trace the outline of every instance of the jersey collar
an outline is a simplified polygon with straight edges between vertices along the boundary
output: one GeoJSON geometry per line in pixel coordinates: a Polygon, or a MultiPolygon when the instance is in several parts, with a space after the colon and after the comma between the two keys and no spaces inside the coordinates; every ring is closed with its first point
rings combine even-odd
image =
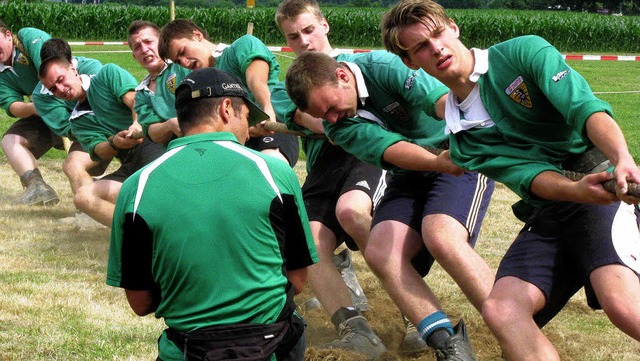
{"type": "Polygon", "coordinates": [[[489,66],[488,58],[489,54],[488,49],[483,49],[473,48],[470,50],[474,53],[475,63],[474,68],[472,73],[469,77],[469,80],[473,82],[477,82],[481,75],[487,73],[489,66]]]}
{"type": "Polygon", "coordinates": [[[357,64],[349,62],[339,62],[342,64],[346,65],[354,75],[356,81],[358,96],[360,101],[362,105],[365,105],[365,101],[369,96],[368,90],[366,86],[365,80],[361,70],[357,64]]]}

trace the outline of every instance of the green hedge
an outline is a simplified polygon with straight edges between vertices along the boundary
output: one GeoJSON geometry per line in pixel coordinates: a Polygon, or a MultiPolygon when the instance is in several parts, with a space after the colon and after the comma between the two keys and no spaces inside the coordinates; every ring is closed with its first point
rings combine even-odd
{"type": "MultiPolygon", "coordinates": [[[[527,34],[536,34],[544,37],[562,51],[581,51],[623,53],[640,53],[640,17],[622,17],[573,12],[485,10],[451,10],[450,14],[460,26],[462,39],[468,46],[483,47],[517,36],[527,34]]],[[[27,26],[40,28],[55,36],[73,40],[126,40],[126,28],[133,20],[142,19],[162,25],[169,20],[169,10],[165,7],[152,7],[105,5],[93,6],[58,3],[12,3],[0,6],[0,17],[15,30],[27,26]]],[[[282,45],[284,41],[274,22],[274,8],[216,8],[200,9],[177,7],[175,17],[191,19],[210,33],[212,41],[228,43],[245,33],[249,22],[254,22],[254,34],[270,45],[282,45]]],[[[330,37],[334,46],[360,48],[381,48],[379,29],[380,17],[385,10],[381,8],[345,8],[329,7],[323,10],[331,26],[330,37]]]]}

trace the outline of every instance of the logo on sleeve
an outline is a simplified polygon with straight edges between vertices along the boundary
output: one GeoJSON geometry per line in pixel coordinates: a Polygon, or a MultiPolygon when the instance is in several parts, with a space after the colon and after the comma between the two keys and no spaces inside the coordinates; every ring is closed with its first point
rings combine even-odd
{"type": "Polygon", "coordinates": [[[411,90],[412,87],[415,82],[415,78],[419,76],[420,75],[416,72],[412,72],[410,76],[405,80],[404,87],[407,90],[411,90]]]}
{"type": "Polygon", "coordinates": [[[561,80],[568,74],[570,70],[568,69],[567,69],[560,72],[551,78],[555,82],[557,82],[561,80]]]}
{"type": "Polygon", "coordinates": [[[168,90],[173,94],[175,94],[176,86],[176,74],[171,74],[168,78],[165,84],[168,90]]]}
{"type": "Polygon", "coordinates": [[[533,108],[532,107],[532,102],[526,85],[523,80],[522,76],[518,76],[505,90],[505,93],[512,99],[521,105],[529,109],[533,108]]]}

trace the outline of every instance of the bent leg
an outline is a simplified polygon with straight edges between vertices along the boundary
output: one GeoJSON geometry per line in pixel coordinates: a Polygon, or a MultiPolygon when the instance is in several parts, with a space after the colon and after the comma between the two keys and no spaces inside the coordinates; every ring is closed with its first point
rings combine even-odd
{"type": "Polygon", "coordinates": [[[495,274],[481,257],[475,251],[468,242],[469,234],[466,228],[454,218],[444,214],[432,214],[424,217],[422,224],[422,234],[426,247],[434,258],[453,279],[480,313],[483,304],[490,292],[495,278],[495,274]]]}
{"type": "Polygon", "coordinates": [[[365,251],[366,246],[370,231],[372,218],[371,214],[372,208],[372,201],[370,196],[364,192],[359,190],[351,190],[341,195],[338,200],[336,206],[336,217],[341,226],[345,231],[355,242],[361,252],[365,251]]]}
{"type": "Polygon", "coordinates": [[[100,180],[87,184],[79,188],[74,196],[74,202],[77,208],[105,226],[111,227],[116,200],[122,184],[121,182],[110,180],[100,180]]]}
{"type": "Polygon", "coordinates": [[[482,314],[484,321],[498,340],[507,360],[540,360],[551,361],[560,359],[555,348],[534,322],[533,315],[545,306],[545,297],[542,291],[534,285],[514,277],[504,277],[497,280],[488,298],[482,308],[482,314]]]}
{"type": "Polygon", "coordinates": [[[628,267],[618,264],[612,264],[596,268],[590,275],[590,280],[599,302],[604,311],[613,324],[622,331],[636,340],[640,342],[640,281],[637,274],[628,267]]]}

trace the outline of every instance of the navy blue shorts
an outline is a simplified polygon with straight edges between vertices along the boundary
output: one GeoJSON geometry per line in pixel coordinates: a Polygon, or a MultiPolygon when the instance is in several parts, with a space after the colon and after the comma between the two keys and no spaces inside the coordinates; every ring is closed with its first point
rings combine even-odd
{"type": "Polygon", "coordinates": [[[374,207],[377,199],[385,191],[385,172],[378,167],[362,161],[345,151],[340,147],[327,144],[321,151],[307,176],[302,188],[302,192],[306,210],[310,221],[318,221],[330,229],[336,236],[337,246],[344,242],[351,250],[358,250],[357,245],[353,240],[341,227],[336,217],[336,207],[337,201],[342,194],[352,190],[360,190],[368,194],[374,207]]]}
{"type": "MultiPolygon", "coordinates": [[[[376,209],[372,225],[391,220],[403,223],[421,234],[422,219],[426,216],[432,214],[446,214],[459,221],[469,231],[469,243],[474,246],[477,239],[482,221],[485,215],[495,186],[494,182],[486,177],[475,172],[466,172],[458,177],[436,172],[410,172],[394,174],[390,177],[385,193],[376,209]]],[[[412,259],[413,265],[423,277],[428,273],[434,261],[433,257],[427,252],[426,247],[412,259]]]]}
{"type": "Polygon", "coordinates": [[[261,151],[267,149],[278,149],[287,159],[291,167],[294,167],[297,162],[299,155],[299,138],[293,135],[282,133],[275,133],[274,135],[253,138],[249,138],[245,144],[248,147],[257,151],[261,151]]]}
{"type": "Polygon", "coordinates": [[[577,291],[584,286],[588,304],[593,309],[601,309],[589,280],[590,273],[598,267],[613,264],[621,264],[633,269],[636,273],[640,273],[640,234],[638,230],[638,212],[635,207],[619,202],[606,206],[565,202],[557,202],[537,208],[505,255],[498,269],[496,279],[507,276],[516,277],[538,287],[546,297],[545,307],[533,317],[540,328],[551,320],[577,291]]]}

